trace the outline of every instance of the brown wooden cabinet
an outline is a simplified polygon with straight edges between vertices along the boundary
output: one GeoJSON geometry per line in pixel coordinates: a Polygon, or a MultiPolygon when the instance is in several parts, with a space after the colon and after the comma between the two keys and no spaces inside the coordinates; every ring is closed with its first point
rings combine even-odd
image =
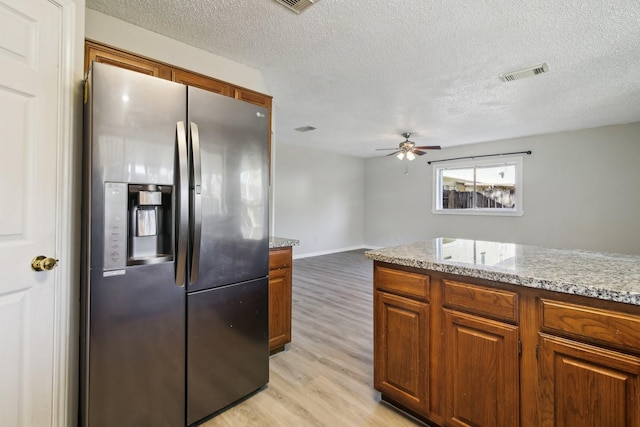
{"type": "Polygon", "coordinates": [[[268,96],[261,94],[257,92],[235,87],[233,91],[233,96],[237,99],[247,102],[269,109],[271,109],[272,105],[272,98],[268,96]]]}
{"type": "Polygon", "coordinates": [[[152,76],[162,78],[167,80],[171,80],[171,67],[165,64],[124,51],[104,45],[90,41],[85,41],[85,55],[84,68],[86,73],[92,61],[108,64],[138,72],[152,76]]]}
{"type": "Polygon", "coordinates": [[[284,350],[285,345],[291,342],[292,293],[292,247],[288,246],[286,247],[270,249],[269,262],[269,344],[270,352],[274,353],[279,351],[284,350]]]}
{"type": "Polygon", "coordinates": [[[428,329],[429,307],[427,303],[422,302],[376,290],[375,299],[375,306],[376,316],[374,340],[374,386],[387,397],[411,409],[418,411],[429,411],[428,388],[428,329]]]}
{"type": "Polygon", "coordinates": [[[602,308],[592,307],[543,298],[539,300],[540,322],[539,346],[541,377],[541,425],[558,427],[579,426],[593,427],[598,426],[640,426],[640,357],[640,316],[602,308]]]}
{"type": "Polygon", "coordinates": [[[231,85],[211,78],[194,73],[182,70],[174,69],[171,75],[173,81],[187,85],[227,96],[231,96],[233,89],[231,85]]]}
{"type": "Polygon", "coordinates": [[[455,311],[444,310],[444,325],[446,373],[445,377],[446,407],[445,418],[450,425],[463,427],[480,426],[517,426],[519,422],[519,374],[518,327],[477,316],[455,311]]]}
{"type": "Polygon", "coordinates": [[[445,370],[445,419],[453,426],[517,426],[519,421],[519,327],[505,322],[518,323],[518,294],[504,290],[490,288],[453,280],[442,279],[444,315],[443,329],[444,341],[444,358],[447,362],[445,370]]]}
{"type": "Polygon", "coordinates": [[[542,391],[541,414],[542,426],[549,427],[597,427],[640,426],[640,358],[605,349],[541,333],[540,342],[541,387],[542,391]]]}
{"type": "Polygon", "coordinates": [[[435,425],[449,426],[598,427],[640,427],[640,307],[596,299],[459,276],[376,261],[374,265],[374,385],[384,399],[435,425]]]}
{"type": "Polygon", "coordinates": [[[377,267],[374,272],[376,286],[374,296],[374,387],[382,392],[383,398],[420,413],[428,413],[430,404],[429,395],[429,324],[430,314],[429,309],[430,285],[428,276],[381,267],[377,267]]]}
{"type": "Polygon", "coordinates": [[[101,62],[149,75],[200,88],[231,97],[266,108],[271,114],[272,102],[272,97],[255,91],[244,88],[172,65],[106,45],[90,40],[85,40],[85,72],[89,67],[91,61],[101,62]]]}

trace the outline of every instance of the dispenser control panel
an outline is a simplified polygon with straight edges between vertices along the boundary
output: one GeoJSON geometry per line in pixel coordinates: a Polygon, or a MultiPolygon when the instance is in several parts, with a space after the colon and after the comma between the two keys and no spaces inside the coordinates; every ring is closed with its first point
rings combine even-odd
{"type": "Polygon", "coordinates": [[[108,270],[125,269],[127,262],[127,258],[128,232],[127,228],[128,216],[127,208],[128,192],[128,187],[126,183],[119,183],[105,182],[105,225],[104,270],[108,270]]]}

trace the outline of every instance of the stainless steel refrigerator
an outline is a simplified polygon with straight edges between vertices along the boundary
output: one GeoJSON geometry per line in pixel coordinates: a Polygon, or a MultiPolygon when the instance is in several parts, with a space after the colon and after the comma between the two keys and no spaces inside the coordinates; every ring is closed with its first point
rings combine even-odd
{"type": "Polygon", "coordinates": [[[87,427],[118,426],[176,427],[194,424],[263,387],[268,381],[268,110],[214,93],[103,64],[93,63],[85,86],[85,135],[84,150],[81,384],[80,424],[87,427]]]}

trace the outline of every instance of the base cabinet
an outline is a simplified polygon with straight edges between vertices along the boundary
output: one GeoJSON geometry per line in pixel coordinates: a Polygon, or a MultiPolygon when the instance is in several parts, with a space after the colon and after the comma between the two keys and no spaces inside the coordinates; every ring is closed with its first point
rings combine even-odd
{"type": "Polygon", "coordinates": [[[574,426],[594,427],[639,426],[640,422],[640,383],[640,358],[605,349],[557,337],[541,334],[540,339],[542,406],[542,425],[546,427],[570,427],[574,426]]]}
{"type": "Polygon", "coordinates": [[[382,398],[435,426],[458,427],[640,427],[640,307],[580,296],[557,293],[376,261],[374,265],[374,387],[381,392],[382,398]]]}
{"type": "Polygon", "coordinates": [[[519,374],[518,327],[484,318],[455,311],[445,310],[444,315],[445,358],[447,362],[445,370],[446,411],[445,415],[448,425],[461,427],[484,426],[517,426],[519,422],[519,374]]]}
{"type": "Polygon", "coordinates": [[[285,247],[283,248],[274,248],[270,250],[269,263],[270,267],[269,274],[269,349],[273,353],[284,350],[285,345],[291,342],[292,293],[292,247],[285,247]]]}
{"type": "Polygon", "coordinates": [[[429,309],[428,304],[383,292],[378,291],[375,295],[375,308],[377,320],[375,324],[374,355],[375,360],[374,379],[374,386],[388,397],[407,407],[415,410],[428,411],[428,327],[429,309]]]}

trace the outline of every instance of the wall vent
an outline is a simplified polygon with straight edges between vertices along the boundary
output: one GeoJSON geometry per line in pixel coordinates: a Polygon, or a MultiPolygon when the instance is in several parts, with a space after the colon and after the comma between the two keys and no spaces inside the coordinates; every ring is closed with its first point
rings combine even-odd
{"type": "Polygon", "coordinates": [[[299,14],[319,0],[273,0],[279,3],[299,14]]]}
{"type": "Polygon", "coordinates": [[[514,71],[502,74],[500,74],[500,78],[504,81],[512,81],[529,77],[532,77],[549,71],[548,63],[543,63],[525,69],[514,71]]]}

